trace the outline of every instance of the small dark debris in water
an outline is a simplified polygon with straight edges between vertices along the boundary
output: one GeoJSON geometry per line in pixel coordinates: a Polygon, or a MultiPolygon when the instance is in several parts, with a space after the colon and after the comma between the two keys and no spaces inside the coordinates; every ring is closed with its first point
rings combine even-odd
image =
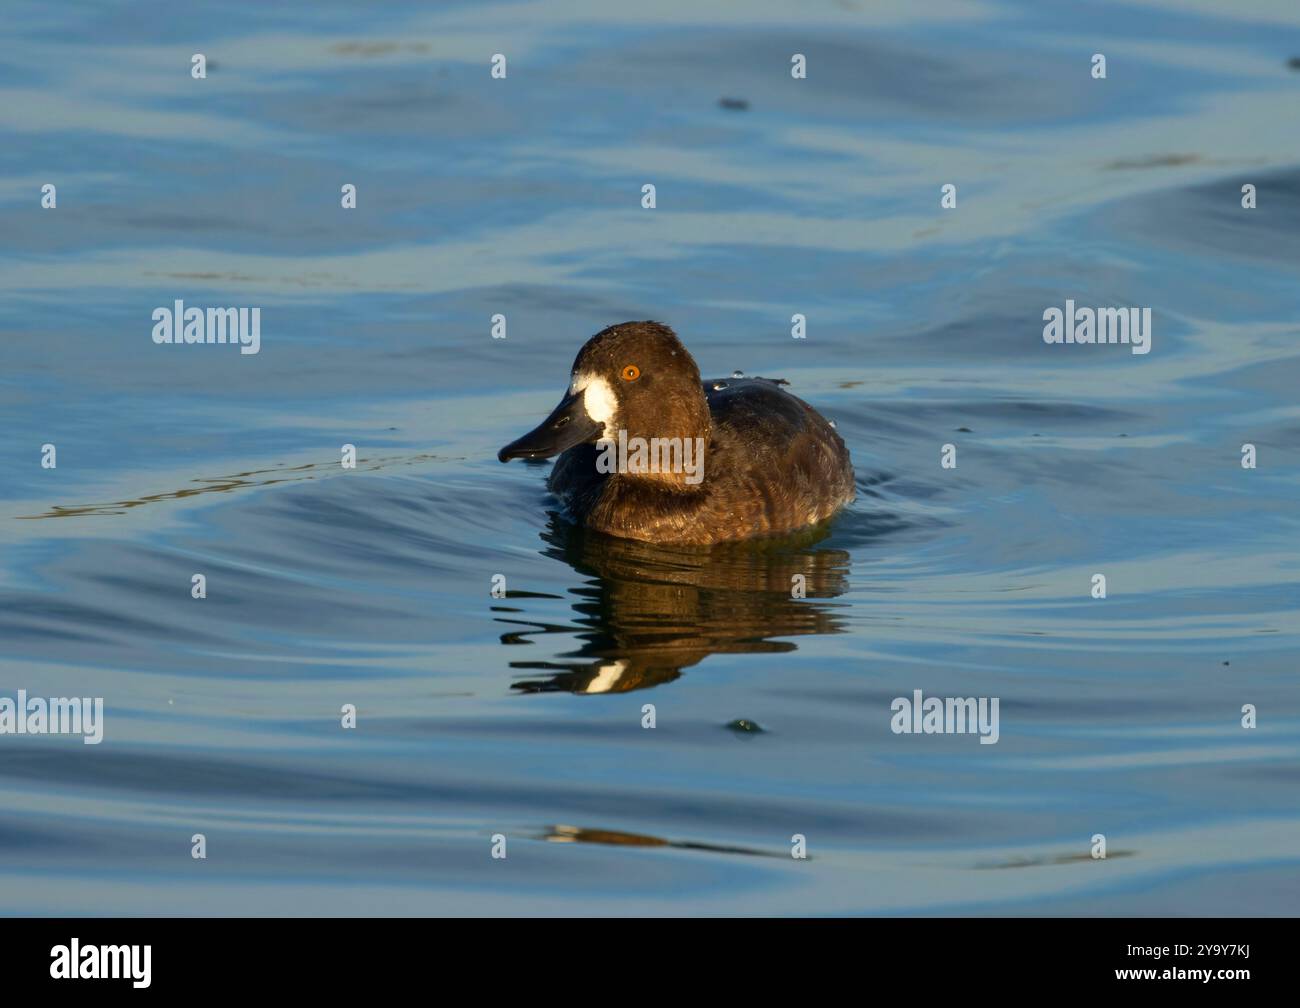
{"type": "Polygon", "coordinates": [[[1176,167],[1194,163],[1200,159],[1194,154],[1168,154],[1164,155],[1155,155],[1143,158],[1124,160],[1115,160],[1104,167],[1110,170],[1124,170],[1167,167],[1176,167]]]}
{"type": "Polygon", "coordinates": [[[1287,65],[1290,69],[1300,71],[1300,56],[1289,58],[1287,65]]]}
{"type": "Polygon", "coordinates": [[[749,107],[749,102],[743,98],[724,97],[719,99],[718,105],[724,109],[733,110],[747,110],[749,107]]]}
{"type": "Polygon", "coordinates": [[[756,722],[742,718],[729,723],[726,727],[731,730],[738,733],[762,733],[766,731],[763,727],[756,722]]]}
{"type": "Polygon", "coordinates": [[[1224,666],[1229,666],[1231,662],[1227,661],[1225,661],[1221,663],[1224,666]]]}
{"type": "Polygon", "coordinates": [[[1117,436],[1123,438],[1127,438],[1129,435],[1125,433],[1121,433],[1117,436]]]}
{"type": "Polygon", "coordinates": [[[956,429],[957,432],[964,432],[968,433],[973,432],[970,428],[962,426],[956,429]]]}
{"type": "MultiPolygon", "coordinates": [[[[1086,852],[1077,854],[1047,855],[1024,857],[1016,857],[1002,862],[988,863],[979,863],[972,866],[978,870],[999,869],[1012,869],[1076,863],[1104,863],[1105,859],[1094,859],[1091,853],[1086,852]]],[[[1138,852],[1129,850],[1113,850],[1107,853],[1107,859],[1133,856],[1138,852]]]]}

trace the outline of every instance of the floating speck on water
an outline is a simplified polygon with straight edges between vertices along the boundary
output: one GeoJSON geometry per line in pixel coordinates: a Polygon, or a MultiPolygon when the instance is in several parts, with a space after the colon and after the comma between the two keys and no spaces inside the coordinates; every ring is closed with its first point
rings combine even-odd
{"type": "Polygon", "coordinates": [[[1288,60],[1287,65],[1291,70],[1300,70],[1300,56],[1293,57],[1288,60]]]}
{"type": "Polygon", "coordinates": [[[973,432],[970,428],[962,426],[956,429],[957,432],[964,432],[968,433],[973,432]]]}
{"type": "Polygon", "coordinates": [[[740,98],[724,97],[719,99],[718,103],[722,108],[732,110],[745,110],[749,108],[749,104],[747,100],[740,98]]]}
{"type": "Polygon", "coordinates": [[[733,372],[731,377],[734,379],[741,379],[745,377],[743,371],[737,370],[733,372]]]}
{"type": "Polygon", "coordinates": [[[762,733],[766,731],[763,727],[756,722],[744,718],[731,721],[726,727],[731,730],[738,733],[762,733]]]}
{"type": "Polygon", "coordinates": [[[1221,663],[1224,666],[1229,666],[1231,662],[1227,661],[1225,661],[1221,663]]]}

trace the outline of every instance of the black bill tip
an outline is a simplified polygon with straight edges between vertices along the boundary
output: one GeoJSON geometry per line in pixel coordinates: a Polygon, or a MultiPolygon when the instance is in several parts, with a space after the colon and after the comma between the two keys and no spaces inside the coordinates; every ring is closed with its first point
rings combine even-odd
{"type": "Polygon", "coordinates": [[[551,457],[579,444],[593,440],[600,434],[603,428],[589,417],[584,407],[581,394],[568,394],[543,422],[531,431],[502,448],[497,455],[499,461],[504,463],[516,458],[529,459],[543,459],[551,457]]]}

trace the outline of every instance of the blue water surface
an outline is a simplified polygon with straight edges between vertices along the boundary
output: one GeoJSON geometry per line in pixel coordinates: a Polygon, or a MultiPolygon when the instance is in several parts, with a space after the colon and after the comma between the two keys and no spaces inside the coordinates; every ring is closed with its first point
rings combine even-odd
{"type": "Polygon", "coordinates": [[[1293,2],[839,2],[235,3],[72,5],[12,0],[0,26],[0,694],[104,697],[105,739],[0,734],[0,912],[11,914],[1293,914],[1300,905],[1300,402],[1300,70],[1300,10],[1293,2]],[[835,422],[853,454],[859,497],[829,528],[787,541],[713,550],[668,550],[578,534],[553,513],[540,464],[498,465],[494,454],[556,404],[582,341],[608,324],[649,317],[674,326],[706,373],[778,376],[835,422]],[[151,312],[175,302],[261,307],[261,350],[153,343],[151,312]],[[1043,343],[1043,311],[1066,302],[1152,309],[1152,350],[1043,343]],[[892,700],[925,696],[999,698],[1000,739],[891,732],[892,700]]]}

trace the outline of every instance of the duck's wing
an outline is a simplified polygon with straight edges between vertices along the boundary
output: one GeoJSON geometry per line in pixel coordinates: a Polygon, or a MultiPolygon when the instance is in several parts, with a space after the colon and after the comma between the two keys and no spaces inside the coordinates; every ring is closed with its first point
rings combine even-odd
{"type": "Polygon", "coordinates": [[[809,430],[827,424],[814,409],[781,387],[790,384],[783,379],[752,378],[711,380],[703,383],[706,396],[715,427],[727,438],[739,438],[757,445],[779,448],[809,430]]]}
{"type": "Polygon", "coordinates": [[[704,383],[714,426],[712,453],[708,462],[736,471],[734,479],[763,500],[773,526],[788,522],[804,524],[808,515],[829,513],[853,497],[853,472],[848,450],[838,432],[817,410],[782,387],[786,383],[762,378],[740,379],[721,379],[704,383]]]}

